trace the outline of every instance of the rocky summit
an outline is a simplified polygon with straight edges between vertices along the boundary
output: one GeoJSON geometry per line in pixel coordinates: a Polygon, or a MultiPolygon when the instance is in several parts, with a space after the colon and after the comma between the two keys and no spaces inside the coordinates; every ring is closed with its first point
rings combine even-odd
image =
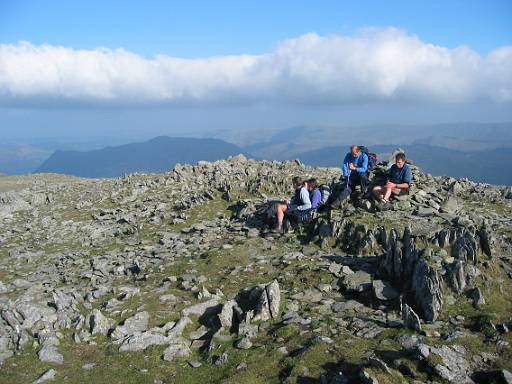
{"type": "MultiPolygon", "coordinates": [[[[338,209],[318,213],[309,223],[289,226],[284,234],[273,233],[269,219],[269,203],[291,196],[291,176],[315,177],[324,184],[340,178],[340,169],[307,167],[299,162],[259,162],[239,156],[220,161],[176,166],[171,172],[158,174],[132,174],[116,179],[84,179],[47,174],[0,178],[0,383],[328,383],[512,383],[512,189],[445,177],[434,177],[413,166],[414,184],[410,194],[395,200],[390,209],[382,211],[371,201],[352,196],[338,209]]],[[[387,166],[383,162],[373,172],[377,180],[387,166]]]]}

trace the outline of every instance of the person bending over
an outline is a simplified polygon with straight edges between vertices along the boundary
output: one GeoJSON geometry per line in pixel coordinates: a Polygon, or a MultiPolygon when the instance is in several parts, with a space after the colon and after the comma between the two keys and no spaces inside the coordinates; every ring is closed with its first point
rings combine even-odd
{"type": "Polygon", "coordinates": [[[292,180],[293,187],[295,191],[294,195],[291,200],[287,200],[277,205],[277,225],[275,229],[276,232],[282,232],[283,226],[283,222],[285,214],[289,214],[298,215],[307,210],[311,209],[311,202],[308,187],[307,181],[301,181],[299,177],[294,177],[292,180]]]}
{"type": "Polygon", "coordinates": [[[361,187],[361,192],[366,195],[368,184],[368,156],[363,152],[360,149],[357,145],[352,145],[350,148],[350,152],[346,154],[344,160],[342,169],[343,171],[343,175],[345,178],[349,178],[349,185],[352,191],[355,191],[355,186],[359,183],[361,187]]]}
{"type": "Polygon", "coordinates": [[[398,153],[395,157],[395,162],[387,172],[387,182],[383,185],[378,185],[373,188],[373,192],[376,197],[383,205],[385,209],[389,208],[389,201],[391,197],[407,194],[411,183],[412,183],[412,172],[410,167],[406,163],[406,158],[404,153],[398,153]]]}

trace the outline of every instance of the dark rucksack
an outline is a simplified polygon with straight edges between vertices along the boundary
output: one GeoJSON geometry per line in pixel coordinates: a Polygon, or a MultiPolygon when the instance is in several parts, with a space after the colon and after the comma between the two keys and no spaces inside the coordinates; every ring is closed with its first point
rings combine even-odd
{"type": "Polygon", "coordinates": [[[360,150],[367,155],[368,159],[368,170],[370,171],[374,169],[376,167],[377,163],[377,155],[374,153],[369,152],[368,148],[365,146],[359,146],[360,150]]]}
{"type": "Polygon", "coordinates": [[[340,180],[339,182],[333,184],[332,189],[331,187],[332,192],[330,198],[331,196],[329,203],[328,203],[331,208],[340,208],[344,200],[348,198],[352,192],[349,181],[349,176],[344,181],[340,180]]]}

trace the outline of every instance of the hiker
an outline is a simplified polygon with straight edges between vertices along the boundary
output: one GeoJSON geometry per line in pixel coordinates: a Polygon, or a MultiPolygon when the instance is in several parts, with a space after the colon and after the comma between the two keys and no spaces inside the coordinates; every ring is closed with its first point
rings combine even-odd
{"type": "Polygon", "coordinates": [[[373,192],[377,199],[383,204],[382,208],[386,209],[389,208],[389,201],[391,197],[407,194],[411,183],[412,183],[412,170],[406,163],[406,158],[404,153],[398,153],[395,157],[395,162],[388,171],[386,175],[387,177],[387,182],[383,185],[378,185],[373,188],[373,192]]]}
{"type": "Polygon", "coordinates": [[[357,184],[360,184],[362,195],[366,194],[368,186],[368,156],[356,145],[352,145],[350,148],[350,152],[346,154],[343,164],[343,175],[347,181],[347,184],[353,192],[357,184]]]}
{"type": "Polygon", "coordinates": [[[310,178],[312,179],[307,180],[308,189],[310,194],[311,208],[312,210],[316,210],[320,205],[322,200],[322,192],[318,186],[317,180],[314,178],[310,178]]]}
{"type": "Polygon", "coordinates": [[[348,152],[344,159],[342,168],[343,174],[339,182],[335,187],[328,206],[332,209],[339,208],[344,200],[348,198],[354,190],[358,182],[360,184],[362,193],[366,198],[368,186],[368,167],[369,159],[367,154],[356,145],[351,145],[349,154],[348,152]]]}
{"type": "Polygon", "coordinates": [[[308,189],[308,185],[307,181],[301,181],[299,177],[294,177],[292,180],[293,187],[295,191],[294,195],[291,200],[287,200],[283,203],[277,204],[277,218],[278,222],[275,231],[278,232],[282,232],[283,226],[283,222],[285,214],[291,215],[299,217],[305,211],[311,209],[310,193],[308,189]]]}

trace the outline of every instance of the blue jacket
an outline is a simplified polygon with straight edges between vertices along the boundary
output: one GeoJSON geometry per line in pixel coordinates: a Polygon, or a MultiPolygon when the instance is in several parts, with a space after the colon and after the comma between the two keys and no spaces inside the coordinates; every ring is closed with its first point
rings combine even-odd
{"type": "Polygon", "coordinates": [[[345,177],[349,175],[350,171],[349,167],[349,163],[355,163],[357,167],[356,170],[359,173],[366,173],[368,170],[368,156],[361,151],[357,157],[353,157],[351,151],[345,156],[342,169],[343,169],[343,174],[345,177]]]}
{"type": "Polygon", "coordinates": [[[322,199],[322,194],[319,188],[315,188],[314,190],[310,192],[310,196],[311,206],[312,209],[317,209],[322,199]]]}

